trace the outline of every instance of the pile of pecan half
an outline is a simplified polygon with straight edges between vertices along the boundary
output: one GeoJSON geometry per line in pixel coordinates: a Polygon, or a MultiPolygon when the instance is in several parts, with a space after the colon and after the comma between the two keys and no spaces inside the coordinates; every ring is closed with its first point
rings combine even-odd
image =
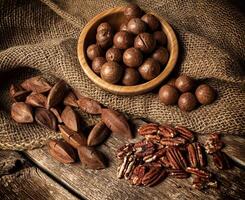
{"type": "Polygon", "coordinates": [[[191,175],[193,187],[200,190],[212,187],[217,187],[217,182],[213,174],[206,169],[207,163],[207,156],[205,150],[208,154],[212,154],[215,166],[220,169],[229,169],[230,165],[229,160],[225,153],[221,152],[223,145],[218,134],[215,133],[211,134],[204,145],[196,141],[197,139],[192,131],[182,126],[173,127],[169,125],[161,125],[150,123],[140,127],[137,133],[145,138],[136,143],[130,143],[125,145],[118,149],[117,158],[121,160],[121,163],[118,169],[117,177],[127,179],[132,185],[143,186],[154,186],[163,180],[168,176],[181,179],[188,179],[191,175]]]}

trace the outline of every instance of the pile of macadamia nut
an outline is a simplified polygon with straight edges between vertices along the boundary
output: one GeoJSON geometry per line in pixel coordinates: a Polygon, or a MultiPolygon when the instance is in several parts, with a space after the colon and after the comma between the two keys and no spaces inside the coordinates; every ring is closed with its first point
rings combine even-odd
{"type": "Polygon", "coordinates": [[[159,96],[160,102],[164,103],[166,105],[173,105],[178,104],[178,106],[181,110],[189,112],[196,108],[198,104],[198,102],[203,105],[207,105],[212,103],[215,100],[216,94],[215,90],[210,86],[206,84],[201,84],[197,87],[196,81],[190,77],[185,75],[180,75],[177,79],[173,78],[165,85],[162,86],[159,91],[159,96]]]}
{"type": "Polygon", "coordinates": [[[87,56],[92,62],[91,67],[96,74],[106,81],[113,84],[130,86],[135,85],[152,80],[153,79],[158,76],[165,67],[169,59],[169,53],[166,47],[167,42],[167,38],[164,32],[162,31],[160,22],[153,14],[145,14],[136,4],[130,4],[124,9],[125,21],[122,23],[118,32],[107,22],[103,22],[97,27],[96,40],[96,44],[89,45],[87,49],[87,56]]]}

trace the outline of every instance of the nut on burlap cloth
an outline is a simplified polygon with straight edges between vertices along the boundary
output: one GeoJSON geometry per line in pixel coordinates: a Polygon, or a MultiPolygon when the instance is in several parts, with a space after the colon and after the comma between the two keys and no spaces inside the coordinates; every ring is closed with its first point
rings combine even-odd
{"type": "MultiPolygon", "coordinates": [[[[55,76],[65,80],[84,94],[99,101],[103,104],[127,113],[133,117],[142,117],[159,122],[167,122],[175,124],[182,124],[199,133],[207,133],[216,131],[228,134],[245,134],[245,94],[244,87],[245,31],[245,18],[241,11],[226,0],[208,1],[200,0],[188,0],[184,1],[172,0],[145,0],[135,1],[144,9],[153,10],[168,20],[172,25],[177,33],[180,46],[180,58],[177,66],[181,72],[208,83],[218,91],[218,99],[211,105],[201,107],[189,113],[181,112],[176,106],[168,107],[160,104],[154,93],[130,97],[112,95],[95,86],[84,74],[77,59],[76,49],[78,37],[86,22],[103,10],[120,5],[123,5],[130,1],[84,0],[52,0],[2,0],[0,4],[0,72],[0,149],[23,149],[41,146],[51,137],[55,137],[59,135],[37,125],[18,125],[11,120],[9,114],[10,101],[7,91],[10,84],[40,73],[51,79],[55,76]]],[[[85,115],[83,120],[91,122],[97,120],[85,115]]]]}

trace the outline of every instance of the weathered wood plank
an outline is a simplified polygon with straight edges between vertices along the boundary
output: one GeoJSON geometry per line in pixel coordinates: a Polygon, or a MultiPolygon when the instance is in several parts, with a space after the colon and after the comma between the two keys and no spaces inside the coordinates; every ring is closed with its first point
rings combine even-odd
{"type": "Polygon", "coordinates": [[[35,163],[46,170],[51,174],[70,187],[77,191],[77,193],[89,199],[97,200],[106,199],[115,199],[119,200],[124,199],[169,199],[173,200],[176,199],[180,200],[191,199],[221,199],[225,198],[230,199],[242,199],[244,193],[245,181],[245,172],[241,169],[234,167],[234,169],[225,171],[217,171],[214,166],[211,166],[210,170],[216,173],[221,186],[220,189],[210,189],[204,192],[199,191],[191,188],[191,179],[185,180],[168,178],[160,184],[152,188],[146,188],[131,186],[124,180],[119,180],[116,178],[117,162],[115,156],[116,149],[123,144],[122,140],[112,137],[100,149],[110,157],[110,167],[106,169],[98,171],[83,169],[79,163],[75,164],[64,165],[57,162],[49,155],[46,148],[27,151],[27,154],[35,163]]]}
{"type": "MultiPolygon", "coordinates": [[[[16,167],[16,171],[12,173],[8,169],[13,169],[14,163],[13,161],[13,166],[10,160],[10,165],[6,167],[2,165],[6,170],[1,172],[5,172],[3,176],[0,177],[0,193],[1,199],[12,200],[27,200],[31,199],[36,200],[50,200],[55,199],[70,200],[77,199],[75,196],[68,192],[68,191],[53,180],[44,173],[35,167],[31,166],[31,164],[26,161],[23,167],[19,166],[14,166],[16,167]],[[17,167],[22,168],[17,172],[17,167]]],[[[5,159],[12,160],[24,160],[20,155],[14,152],[7,152],[5,151],[0,153],[5,159]],[[11,154],[8,156],[6,155],[11,154]]]]}

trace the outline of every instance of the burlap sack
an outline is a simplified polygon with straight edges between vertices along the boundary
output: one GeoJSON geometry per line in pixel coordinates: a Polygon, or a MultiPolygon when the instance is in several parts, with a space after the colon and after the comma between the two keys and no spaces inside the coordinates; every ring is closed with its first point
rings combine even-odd
{"type": "MultiPolygon", "coordinates": [[[[177,66],[181,72],[208,83],[218,91],[218,99],[211,105],[202,107],[190,113],[181,112],[177,107],[167,107],[159,103],[155,93],[129,97],[113,95],[102,90],[92,83],[83,72],[77,58],[76,49],[78,36],[87,21],[100,12],[106,9],[127,3],[128,1],[89,0],[87,1],[45,0],[41,2],[37,0],[3,0],[0,4],[0,74],[1,78],[0,109],[0,149],[23,149],[41,146],[49,137],[57,137],[58,134],[36,125],[18,125],[11,120],[9,114],[10,101],[7,92],[10,83],[18,82],[28,77],[41,73],[50,78],[54,76],[65,80],[84,94],[97,100],[103,104],[125,112],[133,117],[142,117],[159,122],[166,122],[184,125],[200,133],[207,133],[216,131],[228,134],[245,134],[245,94],[244,87],[245,29],[245,19],[239,9],[230,4],[228,0],[207,1],[199,0],[187,0],[183,1],[175,0],[141,0],[137,2],[142,8],[156,12],[167,19],[172,25],[177,33],[180,45],[180,58],[177,66]]],[[[85,116],[84,121],[88,120],[92,116],[85,116]]]]}

